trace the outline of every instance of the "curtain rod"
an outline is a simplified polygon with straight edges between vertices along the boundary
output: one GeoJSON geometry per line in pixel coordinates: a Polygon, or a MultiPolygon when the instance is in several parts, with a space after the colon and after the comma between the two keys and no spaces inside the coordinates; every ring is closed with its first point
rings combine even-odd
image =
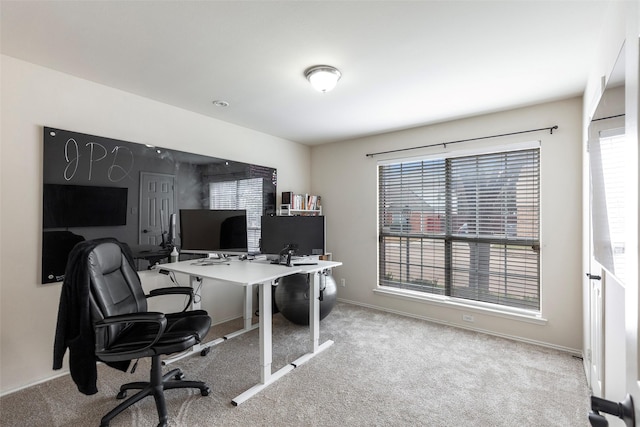
{"type": "Polygon", "coordinates": [[[606,117],[604,117],[596,119],[592,119],[592,122],[603,120],[611,119],[616,118],[623,117],[626,115],[624,114],[617,114],[619,115],[615,115],[606,117]]]}
{"type": "Polygon", "coordinates": [[[558,129],[557,125],[554,126],[536,129],[522,131],[502,134],[460,140],[433,144],[407,148],[391,150],[373,153],[366,154],[366,157],[372,157],[378,155],[412,150],[431,147],[442,145],[445,149],[447,145],[459,143],[486,139],[500,137],[522,134],[527,133],[536,132],[545,130],[549,130],[552,135],[553,131],[558,129]]]}

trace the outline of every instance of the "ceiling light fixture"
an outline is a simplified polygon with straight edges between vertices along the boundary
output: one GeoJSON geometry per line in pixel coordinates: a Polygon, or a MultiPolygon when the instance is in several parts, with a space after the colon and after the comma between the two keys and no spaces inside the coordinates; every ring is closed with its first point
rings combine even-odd
{"type": "Polygon", "coordinates": [[[224,108],[229,106],[229,102],[221,100],[214,100],[213,103],[214,106],[220,107],[224,108]]]}
{"type": "Polygon", "coordinates": [[[334,67],[325,65],[320,65],[309,68],[305,72],[305,76],[316,90],[324,93],[332,90],[336,85],[341,76],[341,72],[334,67]]]}

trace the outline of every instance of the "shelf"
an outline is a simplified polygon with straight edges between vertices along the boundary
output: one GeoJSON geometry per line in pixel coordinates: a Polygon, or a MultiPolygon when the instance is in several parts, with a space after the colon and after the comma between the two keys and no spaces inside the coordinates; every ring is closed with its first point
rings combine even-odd
{"type": "Polygon", "coordinates": [[[321,215],[322,206],[321,205],[321,196],[305,194],[296,194],[292,192],[283,192],[280,206],[282,211],[283,208],[293,212],[294,210],[297,214],[301,214],[300,212],[317,212],[321,215]]]}
{"type": "Polygon", "coordinates": [[[304,215],[311,216],[322,216],[322,208],[320,205],[319,209],[291,209],[289,204],[280,205],[279,215],[284,216],[304,215]]]}

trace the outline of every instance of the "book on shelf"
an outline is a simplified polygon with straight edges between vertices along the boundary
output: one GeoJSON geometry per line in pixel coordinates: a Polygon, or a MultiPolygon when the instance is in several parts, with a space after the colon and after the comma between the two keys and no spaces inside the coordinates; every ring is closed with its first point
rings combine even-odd
{"type": "Polygon", "coordinates": [[[314,195],[312,195],[307,197],[307,210],[318,210],[320,207],[320,203],[321,199],[320,196],[314,195]]]}
{"type": "Polygon", "coordinates": [[[321,196],[316,195],[302,194],[296,194],[292,192],[282,192],[282,205],[289,205],[291,210],[319,210],[321,206],[321,196]]]}
{"type": "Polygon", "coordinates": [[[281,203],[286,205],[290,205],[292,204],[292,200],[294,195],[293,192],[282,192],[282,201],[281,203]]]}

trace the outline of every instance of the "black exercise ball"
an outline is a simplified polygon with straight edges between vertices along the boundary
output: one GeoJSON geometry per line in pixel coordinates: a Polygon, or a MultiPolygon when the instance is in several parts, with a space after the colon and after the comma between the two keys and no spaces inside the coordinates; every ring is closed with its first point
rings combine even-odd
{"type": "MultiPolygon", "coordinates": [[[[310,290],[309,281],[313,278],[307,274],[295,274],[281,278],[278,285],[275,289],[275,301],[278,309],[283,316],[292,322],[301,325],[309,325],[309,294],[310,290]]],[[[319,278],[322,297],[320,303],[320,312],[319,316],[320,320],[324,319],[331,311],[335,305],[337,292],[336,282],[331,275],[320,274],[319,278]]]]}

